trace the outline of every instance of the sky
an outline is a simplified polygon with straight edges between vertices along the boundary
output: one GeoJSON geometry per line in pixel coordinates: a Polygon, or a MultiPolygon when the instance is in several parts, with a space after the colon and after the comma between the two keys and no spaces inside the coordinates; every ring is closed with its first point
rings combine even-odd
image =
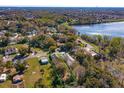
{"type": "Polygon", "coordinates": [[[47,7],[124,7],[124,0],[0,0],[0,6],[32,6],[47,7]]]}

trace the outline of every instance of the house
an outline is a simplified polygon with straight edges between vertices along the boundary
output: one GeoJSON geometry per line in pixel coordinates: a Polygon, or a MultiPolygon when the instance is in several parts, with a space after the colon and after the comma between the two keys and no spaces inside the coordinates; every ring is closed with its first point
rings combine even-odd
{"type": "Polygon", "coordinates": [[[98,55],[95,51],[87,47],[85,48],[83,48],[86,53],[87,54],[91,55],[93,57],[98,55]]]}
{"type": "Polygon", "coordinates": [[[63,43],[67,42],[67,37],[63,34],[57,34],[58,38],[58,40],[57,41],[61,43],[63,43]]]}
{"type": "Polygon", "coordinates": [[[17,48],[13,48],[11,47],[6,49],[5,48],[4,53],[5,55],[9,55],[15,53],[19,52],[18,51],[18,49],[17,48]]]}
{"type": "Polygon", "coordinates": [[[24,88],[25,86],[23,78],[23,75],[18,75],[20,74],[16,75],[15,75],[12,80],[12,88],[24,88]]]}
{"type": "Polygon", "coordinates": [[[0,81],[2,82],[6,81],[7,77],[7,75],[5,74],[1,74],[0,77],[0,81]]]}
{"type": "Polygon", "coordinates": [[[2,58],[2,62],[6,63],[7,62],[12,61],[12,58],[9,56],[5,56],[2,58]]]}
{"type": "Polygon", "coordinates": [[[56,28],[52,27],[48,27],[47,29],[47,33],[48,32],[56,33],[57,32],[56,28]]]}
{"type": "Polygon", "coordinates": [[[26,33],[27,36],[30,37],[36,36],[37,32],[36,30],[32,30],[32,31],[26,33]]]}
{"type": "Polygon", "coordinates": [[[98,55],[98,53],[96,53],[96,52],[92,50],[91,52],[91,56],[93,56],[93,57],[98,55]]]}
{"type": "Polygon", "coordinates": [[[0,30],[0,37],[2,37],[6,35],[4,34],[8,31],[6,30],[0,30]]]}
{"type": "Polygon", "coordinates": [[[69,66],[73,64],[75,61],[76,60],[72,58],[68,53],[62,52],[56,52],[52,54],[51,57],[53,60],[57,58],[61,58],[66,61],[69,66]]]}
{"type": "Polygon", "coordinates": [[[20,37],[18,33],[13,33],[11,37],[9,37],[9,38],[10,43],[8,44],[16,44],[19,40],[20,37]]]}
{"type": "Polygon", "coordinates": [[[13,78],[13,83],[15,84],[19,83],[23,81],[23,75],[15,75],[13,78]]]}
{"type": "Polygon", "coordinates": [[[75,46],[72,48],[72,52],[76,53],[76,52],[81,49],[83,48],[79,46],[75,46]]]}
{"type": "Polygon", "coordinates": [[[49,60],[48,62],[48,58],[44,57],[43,56],[40,60],[40,63],[43,64],[48,64],[49,60]]]}
{"type": "Polygon", "coordinates": [[[0,32],[0,37],[2,37],[6,34],[4,32],[0,32]]]}
{"type": "Polygon", "coordinates": [[[75,61],[75,59],[71,57],[68,53],[65,53],[63,56],[68,65],[71,66],[75,61]]]}

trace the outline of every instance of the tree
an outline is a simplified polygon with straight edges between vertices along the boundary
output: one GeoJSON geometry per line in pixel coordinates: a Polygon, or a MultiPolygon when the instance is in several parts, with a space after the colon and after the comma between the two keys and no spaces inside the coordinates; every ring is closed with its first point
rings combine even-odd
{"type": "Polygon", "coordinates": [[[108,54],[111,60],[115,59],[116,57],[117,59],[117,53],[119,52],[120,48],[120,44],[121,38],[112,38],[112,40],[110,42],[109,49],[108,47],[109,51],[108,54]]]}
{"type": "Polygon", "coordinates": [[[85,87],[90,88],[98,88],[105,87],[101,84],[103,83],[101,82],[97,79],[93,77],[91,78],[87,78],[86,80],[85,87]]]}
{"type": "Polygon", "coordinates": [[[75,43],[70,42],[66,42],[65,45],[66,50],[69,51],[73,48],[74,44],[75,43]]]}
{"type": "Polygon", "coordinates": [[[21,56],[25,56],[26,55],[28,51],[28,47],[23,46],[25,47],[22,46],[19,50],[19,52],[21,56]]]}
{"type": "Polygon", "coordinates": [[[77,38],[77,36],[73,35],[69,36],[68,37],[68,42],[74,42],[77,38]]]}
{"type": "Polygon", "coordinates": [[[14,66],[12,62],[10,61],[8,62],[4,65],[8,68],[12,68],[14,66]]]}
{"type": "Polygon", "coordinates": [[[4,36],[5,37],[0,37],[0,47],[4,47],[8,45],[9,41],[9,38],[4,36]]]}
{"type": "Polygon", "coordinates": [[[51,52],[55,52],[55,48],[56,49],[58,48],[55,46],[50,46],[49,51],[51,52]]]}
{"type": "Polygon", "coordinates": [[[82,65],[86,66],[86,64],[89,60],[90,62],[92,58],[88,55],[85,54],[83,50],[78,50],[75,55],[77,60],[79,61],[80,65],[82,65]]]}
{"type": "Polygon", "coordinates": [[[43,40],[44,48],[46,49],[50,48],[52,46],[56,46],[56,42],[53,38],[49,37],[50,38],[45,38],[44,42],[43,40]]]}
{"type": "Polygon", "coordinates": [[[23,39],[18,42],[20,44],[24,44],[28,42],[28,39],[26,38],[23,39]]]}
{"type": "Polygon", "coordinates": [[[86,70],[85,72],[85,67],[78,65],[74,68],[74,72],[76,77],[78,81],[77,81],[79,85],[83,82],[83,79],[85,75],[86,70]]]}
{"type": "Polygon", "coordinates": [[[114,87],[119,87],[119,81],[107,71],[105,70],[103,70],[95,64],[90,63],[87,69],[86,68],[86,73],[83,79],[83,82],[82,83],[84,86],[90,88],[88,87],[98,88],[99,87],[100,88],[101,87],[103,88],[108,87],[106,88],[111,87],[109,88],[114,87]]]}
{"type": "Polygon", "coordinates": [[[26,63],[25,62],[21,63],[22,62],[18,61],[15,67],[16,67],[16,71],[19,72],[23,73],[23,72],[26,68],[26,63]]]}
{"type": "Polygon", "coordinates": [[[65,74],[67,69],[66,66],[61,63],[57,64],[56,70],[57,68],[57,73],[59,73],[61,75],[62,79],[65,74]]]}

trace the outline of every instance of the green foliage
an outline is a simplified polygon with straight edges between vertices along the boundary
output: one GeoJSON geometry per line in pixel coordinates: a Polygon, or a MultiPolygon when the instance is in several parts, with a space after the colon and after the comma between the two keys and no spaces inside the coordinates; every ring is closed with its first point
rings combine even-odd
{"type": "Polygon", "coordinates": [[[119,86],[119,81],[108,72],[103,70],[98,67],[95,66],[97,65],[90,65],[90,67],[88,67],[87,71],[86,69],[86,74],[83,80],[82,84],[86,87],[93,87],[91,88],[95,87],[94,88],[100,87],[104,88],[102,87],[115,87],[119,86]]]}
{"type": "Polygon", "coordinates": [[[9,38],[7,37],[0,37],[0,47],[6,47],[7,46],[9,42],[9,38]]]}
{"type": "Polygon", "coordinates": [[[15,67],[16,67],[16,71],[19,72],[23,72],[26,68],[26,63],[25,62],[21,63],[22,62],[18,61],[15,67]]]}
{"type": "Polygon", "coordinates": [[[21,47],[19,50],[19,52],[21,56],[25,56],[26,55],[28,51],[28,47],[21,47]]]}
{"type": "Polygon", "coordinates": [[[50,38],[45,38],[44,42],[43,40],[44,48],[47,49],[48,49],[52,46],[56,46],[56,41],[52,38],[48,37],[50,38]]]}
{"type": "Polygon", "coordinates": [[[13,63],[10,61],[6,63],[5,66],[5,67],[10,68],[14,67],[13,63]]]}
{"type": "Polygon", "coordinates": [[[56,49],[58,48],[55,46],[50,46],[49,51],[51,52],[55,52],[55,48],[56,49]]]}
{"type": "Polygon", "coordinates": [[[73,48],[74,44],[73,42],[66,42],[65,44],[65,48],[68,52],[69,51],[73,48]]]}

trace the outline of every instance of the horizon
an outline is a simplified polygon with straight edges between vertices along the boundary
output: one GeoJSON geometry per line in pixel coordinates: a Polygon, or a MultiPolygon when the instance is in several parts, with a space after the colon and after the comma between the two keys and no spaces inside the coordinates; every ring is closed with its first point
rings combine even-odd
{"type": "Polygon", "coordinates": [[[109,6],[111,7],[107,6],[108,7],[104,6],[106,7],[101,6],[97,7],[99,6],[0,6],[1,7],[18,7],[19,8],[23,7],[27,8],[25,7],[29,8],[27,7],[38,8],[124,8],[124,5],[123,7],[119,6],[121,7],[114,6],[116,7],[112,6],[114,7],[109,6]]]}
{"type": "Polygon", "coordinates": [[[63,1],[57,0],[44,0],[46,1],[42,0],[29,0],[31,1],[25,0],[17,0],[19,1],[15,0],[0,0],[0,6],[5,7],[5,6],[18,7],[124,7],[124,1],[122,0],[113,0],[115,1],[111,0],[61,0],[63,1]]]}

